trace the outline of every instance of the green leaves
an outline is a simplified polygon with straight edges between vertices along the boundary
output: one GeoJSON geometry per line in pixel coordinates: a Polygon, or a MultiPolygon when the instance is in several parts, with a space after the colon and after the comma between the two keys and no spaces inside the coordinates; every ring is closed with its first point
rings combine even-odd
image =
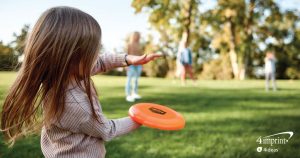
{"type": "MultiPolygon", "coordinates": [[[[253,62],[263,60],[265,51],[270,49],[275,50],[276,55],[280,64],[278,74],[279,78],[286,78],[286,74],[294,74],[295,70],[286,72],[288,67],[297,65],[300,68],[299,62],[294,62],[299,59],[283,57],[281,54],[291,54],[287,56],[297,56],[300,44],[300,24],[299,16],[295,11],[285,10],[281,10],[280,6],[273,0],[218,0],[217,4],[214,8],[200,12],[199,7],[202,3],[198,0],[186,0],[182,1],[164,0],[133,0],[132,7],[135,8],[136,13],[144,12],[149,14],[148,20],[152,27],[159,32],[161,36],[160,41],[164,44],[159,47],[173,47],[173,52],[177,52],[177,48],[173,46],[178,46],[184,32],[188,33],[189,45],[197,54],[203,50],[207,53],[214,54],[219,52],[228,54],[230,50],[235,52],[238,58],[239,68],[245,68],[245,71],[248,76],[253,76],[255,72],[253,70],[264,65],[261,61],[258,65],[253,62]],[[261,45],[265,45],[266,49],[262,49],[261,45]]],[[[294,69],[300,72],[299,68],[294,69]]]]}

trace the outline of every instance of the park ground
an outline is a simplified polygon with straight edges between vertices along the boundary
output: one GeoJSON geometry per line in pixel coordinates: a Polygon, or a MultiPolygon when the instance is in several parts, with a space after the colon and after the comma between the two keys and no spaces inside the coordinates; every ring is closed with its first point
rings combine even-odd
{"type": "MultiPolygon", "coordinates": [[[[186,121],[186,126],[183,130],[177,131],[162,131],[145,127],[142,127],[134,132],[106,143],[107,155],[108,158],[166,158],[170,157],[175,158],[188,157],[192,158],[205,157],[247,157],[251,158],[256,157],[300,157],[300,138],[299,134],[300,128],[300,81],[286,80],[281,80],[277,82],[279,89],[277,92],[264,92],[264,80],[228,81],[211,81],[199,80],[196,86],[189,82],[186,87],[180,86],[179,80],[152,78],[140,78],[140,93],[144,98],[137,102],[151,102],[166,105],[182,113],[186,121]],[[287,144],[273,145],[260,145],[255,141],[261,136],[265,136],[286,131],[293,131],[294,135],[287,144]],[[278,152],[264,152],[258,153],[256,148],[261,146],[268,149],[272,148],[278,150],[278,152]]],[[[104,112],[108,118],[115,118],[127,116],[127,112],[132,103],[125,102],[124,89],[125,77],[115,77],[98,75],[93,77],[104,112]]],[[[13,148],[6,148],[0,133],[0,158],[20,158],[43,157],[40,149],[39,136],[29,136],[18,141],[13,148]]],[[[0,106],[2,106],[3,101],[9,87],[17,74],[13,72],[0,72],[0,106]]]]}

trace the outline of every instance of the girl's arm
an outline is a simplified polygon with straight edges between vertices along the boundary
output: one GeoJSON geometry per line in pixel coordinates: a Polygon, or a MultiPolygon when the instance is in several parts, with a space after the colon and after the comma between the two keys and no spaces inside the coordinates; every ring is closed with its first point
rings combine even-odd
{"type": "Polygon", "coordinates": [[[114,68],[118,67],[122,67],[127,66],[125,59],[125,55],[127,54],[114,54],[104,53],[99,56],[93,69],[92,70],[92,75],[94,75],[98,73],[105,72],[114,68]]]}
{"type": "Polygon", "coordinates": [[[142,65],[147,63],[157,58],[162,56],[162,54],[144,54],[143,56],[139,56],[122,54],[110,54],[106,53],[100,55],[92,71],[92,75],[94,75],[98,73],[107,71],[117,67],[122,67],[130,65],[142,65]]]}
{"type": "Polygon", "coordinates": [[[91,136],[99,138],[105,141],[109,141],[114,138],[128,133],[134,130],[139,127],[141,125],[133,121],[130,117],[126,117],[117,119],[108,119],[101,113],[97,113],[98,121],[91,117],[87,119],[82,122],[81,123],[79,128],[81,132],[91,136]]]}
{"type": "Polygon", "coordinates": [[[126,117],[118,119],[107,119],[104,115],[100,110],[96,110],[97,120],[92,116],[91,110],[91,105],[87,102],[74,102],[67,105],[65,112],[60,119],[58,126],[61,128],[65,129],[74,133],[83,133],[87,135],[101,139],[105,141],[108,141],[114,138],[128,133],[134,130],[141,125],[133,121],[130,117],[126,117]]]}

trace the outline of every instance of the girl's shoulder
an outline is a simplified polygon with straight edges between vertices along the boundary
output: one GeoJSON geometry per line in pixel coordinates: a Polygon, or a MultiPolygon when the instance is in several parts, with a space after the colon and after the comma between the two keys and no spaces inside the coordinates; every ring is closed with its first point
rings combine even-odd
{"type": "Polygon", "coordinates": [[[66,94],[66,102],[77,102],[79,103],[84,102],[85,97],[86,93],[78,87],[72,87],[74,88],[67,89],[66,94]]]}
{"type": "MultiPolygon", "coordinates": [[[[75,87],[71,89],[68,89],[66,92],[66,96],[65,103],[66,109],[72,110],[74,108],[79,109],[79,108],[86,112],[91,113],[92,113],[92,110],[91,105],[88,98],[87,94],[79,87],[75,87]]],[[[93,102],[93,104],[97,104],[97,102],[93,102]]]]}

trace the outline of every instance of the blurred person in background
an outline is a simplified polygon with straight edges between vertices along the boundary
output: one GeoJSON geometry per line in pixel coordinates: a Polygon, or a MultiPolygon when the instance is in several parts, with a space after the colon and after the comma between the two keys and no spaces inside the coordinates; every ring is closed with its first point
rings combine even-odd
{"type": "Polygon", "coordinates": [[[189,49],[187,40],[186,36],[188,35],[184,34],[182,35],[184,36],[180,42],[177,57],[177,69],[176,76],[180,74],[181,82],[182,85],[185,85],[186,83],[186,73],[189,73],[191,79],[196,83],[196,79],[194,77],[192,66],[192,52],[190,48],[189,49]]]}
{"type": "Polygon", "coordinates": [[[276,59],[273,52],[272,51],[268,51],[266,54],[266,56],[264,60],[265,62],[265,82],[266,80],[265,86],[265,90],[269,92],[270,80],[272,81],[272,85],[273,91],[276,91],[277,90],[276,81],[275,83],[276,77],[275,78],[276,66],[276,59]]]}
{"type": "MultiPolygon", "coordinates": [[[[127,69],[127,79],[125,89],[126,97],[126,101],[130,102],[134,102],[137,99],[141,99],[141,97],[138,93],[138,80],[141,74],[142,70],[142,65],[130,65],[127,69]],[[131,84],[133,78],[134,81],[133,84],[133,88],[131,84]]],[[[127,46],[127,51],[128,55],[132,55],[141,56],[143,55],[143,51],[142,46],[140,42],[140,33],[138,32],[133,32],[130,37],[127,46]]]]}

